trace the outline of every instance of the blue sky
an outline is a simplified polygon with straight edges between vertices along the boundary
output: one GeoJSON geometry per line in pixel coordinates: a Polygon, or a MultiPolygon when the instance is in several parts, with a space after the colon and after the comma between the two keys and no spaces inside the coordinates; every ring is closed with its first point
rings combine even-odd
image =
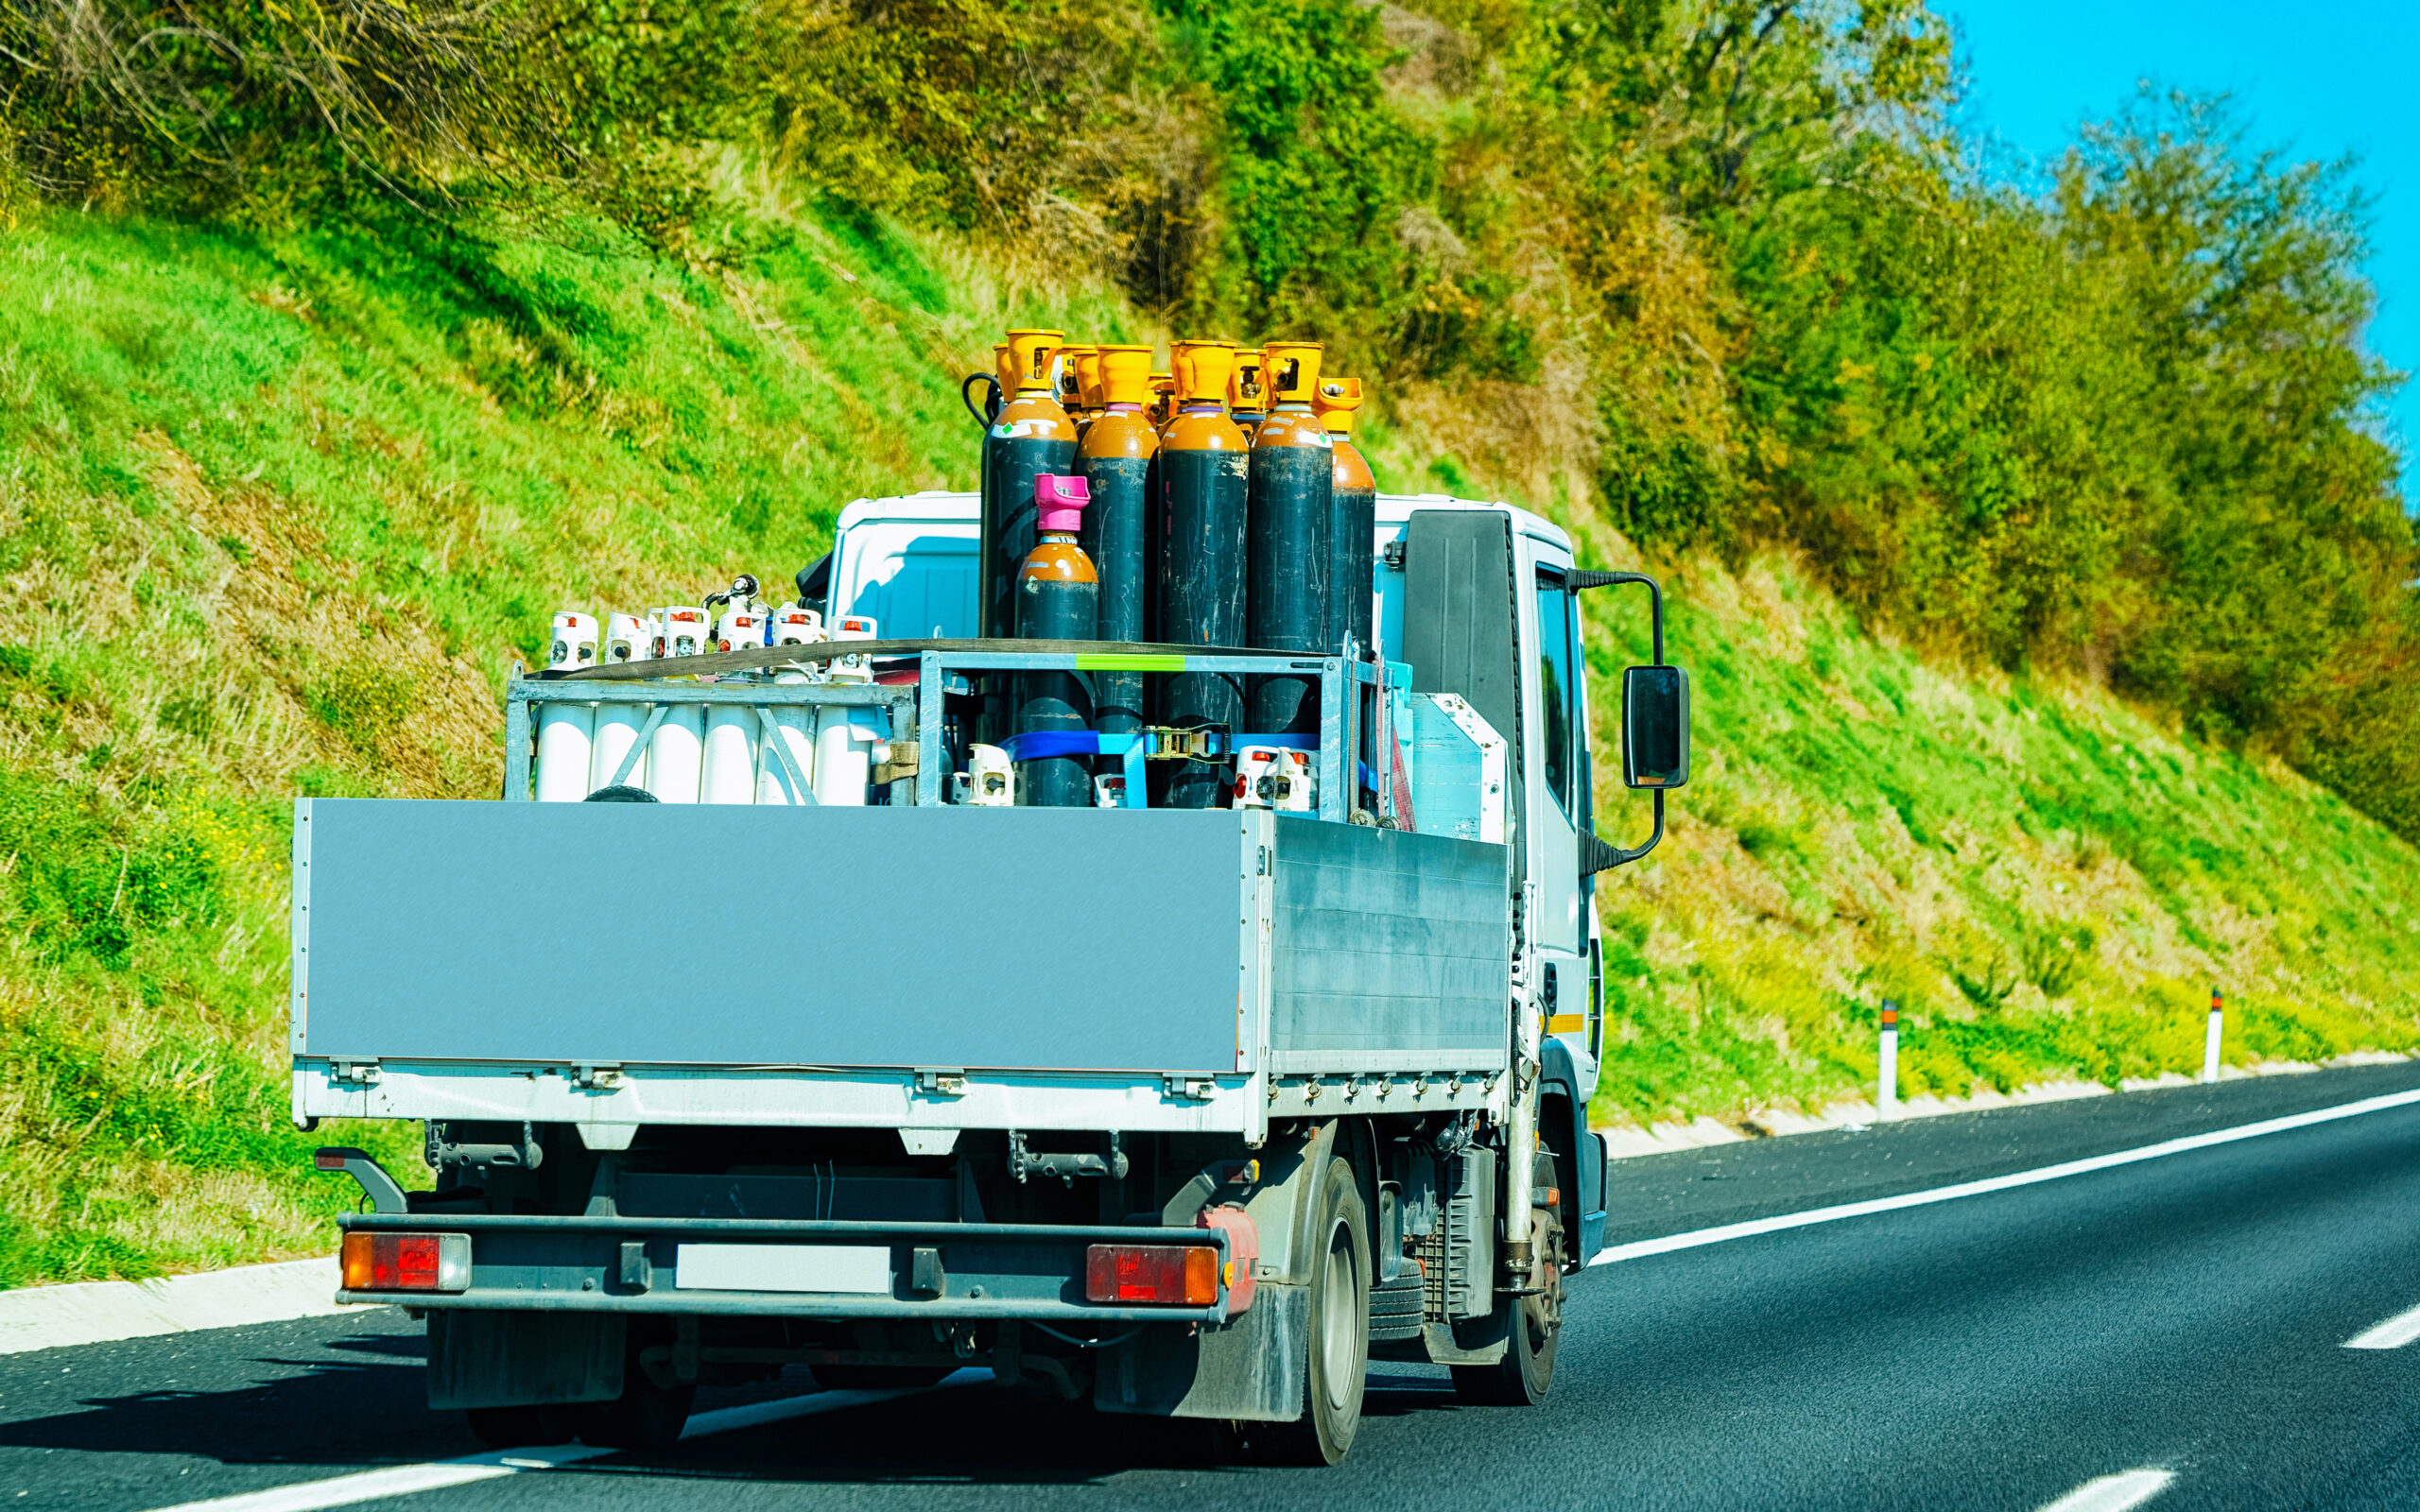
{"type": "MultiPolygon", "coordinates": [[[[2138,79],[2194,92],[2231,94],[2256,145],[2284,146],[2301,158],[2332,159],[2351,150],[2363,160],[2356,178],[2374,198],[2370,275],[2379,293],[2378,315],[2368,335],[2368,347],[2398,369],[2420,371],[2420,0],[1934,0],[1956,27],[1969,87],[1962,116],[1969,134],[1989,133],[2020,154],[2055,156],[2085,119],[2107,117],[2134,94],[2138,79]]],[[[2387,426],[2406,454],[2406,498],[2413,503],[2420,476],[2410,462],[2420,435],[2420,381],[2394,400],[2387,426]]]]}

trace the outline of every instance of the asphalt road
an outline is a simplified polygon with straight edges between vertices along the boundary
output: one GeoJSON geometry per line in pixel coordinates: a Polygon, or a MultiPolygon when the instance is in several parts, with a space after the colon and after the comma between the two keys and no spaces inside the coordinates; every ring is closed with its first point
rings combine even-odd
{"type": "MultiPolygon", "coordinates": [[[[2420,1304],[2420,1107],[2412,1105],[2029,1186],[1603,1265],[1575,1280],[1553,1396],[1535,1411],[1461,1407],[1437,1369],[1380,1364],[1362,1436],[1346,1467],[1323,1471],[1222,1466],[1193,1427],[1100,1417],[971,1383],[873,1402],[838,1397],[811,1415],[696,1437],[666,1457],[604,1456],[350,1505],[426,1512],[493,1508],[1017,1507],[1259,1507],[2041,1508],[2099,1478],[2144,1470],[2155,1509],[2420,1506],[2420,1347],[2352,1349],[2344,1341],[2420,1304]]],[[[0,1358],[0,1507],[145,1509],[476,1453],[461,1428],[422,1407],[422,1330],[391,1311],[0,1358]]],[[[2394,1065],[2028,1108],[1651,1158],[1617,1166],[1618,1241],[1996,1176],[2420,1086],[2420,1065],[2394,1065]]],[[[814,1390],[798,1372],[779,1383],[700,1401],[711,1424],[744,1420],[748,1402],[814,1390]]]]}

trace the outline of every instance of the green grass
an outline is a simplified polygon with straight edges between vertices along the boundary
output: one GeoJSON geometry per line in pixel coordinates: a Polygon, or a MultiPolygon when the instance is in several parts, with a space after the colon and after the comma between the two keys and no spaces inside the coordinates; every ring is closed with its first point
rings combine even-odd
{"type": "Polygon", "coordinates": [[[322,1249],[346,1184],[308,1174],[312,1144],[353,1140],[416,1166],[415,1131],[377,1125],[299,1134],[285,1122],[285,866],[291,797],[298,793],[475,797],[496,790],[501,679],[539,651],[552,610],[686,601],[747,570],[776,590],[827,544],[832,518],[853,497],[968,482],[971,425],[955,393],[1012,314],[1124,335],[1130,318],[1097,296],[1029,296],[1009,273],[921,251],[882,226],[775,210],[725,267],[670,266],[592,233],[476,241],[406,219],[265,240],[170,224],[41,214],[0,241],[0,1284],[156,1272],[322,1249]]]}
{"type": "MultiPolygon", "coordinates": [[[[2275,766],[2196,745],[2097,691],[2069,684],[1956,674],[1868,636],[1786,563],[1767,559],[1737,575],[1697,561],[1673,572],[1673,656],[1692,667],[1698,766],[1665,850],[1600,885],[1612,1034],[1599,1117],[1634,1122],[1871,1095],[1880,1002],[1902,1005],[1901,1095],[1957,1095],[2069,1076],[2106,1084],[2199,1070],[2209,990],[2227,993],[2227,1061],[2317,1060],[2361,1049],[2420,1049],[2420,855],[2333,796],[2275,766]]],[[[1647,648],[1635,626],[1605,613],[1590,663],[1599,689],[1647,648]]],[[[1600,811],[1617,816],[1638,805],[1616,789],[1600,794],[1600,811]]]]}
{"type": "MultiPolygon", "coordinates": [[[[480,240],[406,218],[265,238],[168,224],[42,213],[0,240],[0,1284],[143,1274],[323,1250],[347,1186],[308,1172],[311,1144],[363,1142],[410,1170],[418,1130],[375,1125],[300,1134],[285,1123],[286,825],[295,793],[486,797],[498,782],[501,679],[539,649],[549,612],[686,600],[745,570],[778,587],[824,546],[837,510],[856,496],[971,483],[974,447],[955,385],[1011,322],[1146,340],[1159,333],[1108,297],[863,222],[766,202],[720,266],[668,266],[579,227],[480,240]]],[[[1675,650],[1696,672],[1700,769],[1663,851],[1600,885],[1616,1022],[1600,1116],[1642,1118],[1834,1099],[1871,1076],[1874,1004],[1891,994],[1909,1008],[1909,1090],[2011,1084],[2061,1072],[2113,1079],[2192,1065],[2207,983],[2231,990],[2236,1059],[2413,1044],[2409,991],[2420,870],[2411,851],[2308,784],[2191,746],[2091,692],[1964,678],[1873,641],[1780,563],[1735,575],[1686,562],[1674,571],[1675,650]]],[[[1401,421],[1369,427],[1387,485],[1486,490],[1489,480],[1401,421]]],[[[1604,612],[1591,658],[1602,705],[1633,646],[1604,612]]],[[[1602,527],[1574,519],[1599,561],[1630,556],[1602,527]]],[[[1636,805],[1605,792],[1606,829],[1637,823],[1636,805]]]]}

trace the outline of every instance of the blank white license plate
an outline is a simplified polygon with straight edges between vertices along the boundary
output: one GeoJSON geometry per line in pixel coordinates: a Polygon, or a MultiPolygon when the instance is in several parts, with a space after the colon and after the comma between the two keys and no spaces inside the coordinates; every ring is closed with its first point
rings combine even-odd
{"type": "Polygon", "coordinates": [[[677,1246],[676,1281],[677,1289],[807,1293],[887,1294],[892,1289],[888,1247],[752,1244],[683,1244],[677,1246]]]}

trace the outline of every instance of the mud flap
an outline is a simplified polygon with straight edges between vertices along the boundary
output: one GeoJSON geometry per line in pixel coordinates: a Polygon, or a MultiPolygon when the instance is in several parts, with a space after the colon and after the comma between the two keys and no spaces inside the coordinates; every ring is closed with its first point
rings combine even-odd
{"type": "Polygon", "coordinates": [[[1261,1281],[1250,1311],[1224,1328],[1205,1328],[1190,1333],[1179,1327],[1151,1326],[1102,1352],[1093,1387],[1096,1409],[1105,1413],[1257,1421],[1292,1421],[1302,1414],[1307,1356],[1309,1288],[1261,1281]]]}
{"type": "Polygon", "coordinates": [[[427,1398],[431,1409],[463,1409],[611,1400],[623,1394],[626,1326],[620,1315],[474,1310],[432,1310],[428,1316],[427,1398]]]}
{"type": "Polygon", "coordinates": [[[1476,1318],[1457,1320],[1450,1325],[1432,1323],[1424,1325],[1423,1337],[1428,1360],[1439,1365],[1493,1365],[1503,1359],[1509,1349],[1512,1305],[1499,1297],[1493,1312],[1476,1318]]]}

